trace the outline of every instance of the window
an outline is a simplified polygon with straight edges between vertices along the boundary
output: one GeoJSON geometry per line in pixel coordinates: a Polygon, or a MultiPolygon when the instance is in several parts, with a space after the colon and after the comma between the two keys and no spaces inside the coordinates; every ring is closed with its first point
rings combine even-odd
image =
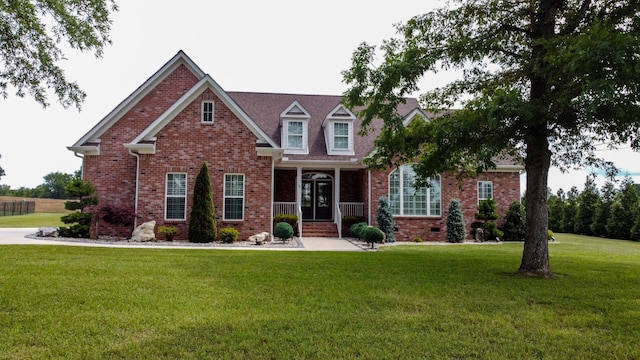
{"type": "Polygon", "coordinates": [[[186,220],[186,174],[182,173],[167,173],[166,180],[165,215],[165,220],[186,220]]]}
{"type": "Polygon", "coordinates": [[[415,187],[416,174],[411,165],[403,165],[392,172],[389,176],[389,194],[390,208],[393,215],[406,216],[441,216],[441,184],[439,176],[430,178],[430,187],[415,187]]]}
{"type": "Polygon", "coordinates": [[[202,117],[201,121],[204,123],[213,123],[214,121],[214,103],[211,101],[205,101],[203,102],[202,103],[202,117]]]}
{"type": "Polygon", "coordinates": [[[303,123],[300,121],[288,121],[287,124],[287,148],[296,149],[303,149],[303,123]]]}
{"type": "Polygon", "coordinates": [[[224,220],[243,220],[244,198],[244,174],[225,174],[224,183],[224,220]]]}
{"type": "Polygon", "coordinates": [[[481,201],[493,198],[493,185],[491,181],[478,181],[478,203],[482,202],[481,201]]]}
{"type": "Polygon", "coordinates": [[[349,123],[334,123],[334,149],[349,149],[349,123]]]}

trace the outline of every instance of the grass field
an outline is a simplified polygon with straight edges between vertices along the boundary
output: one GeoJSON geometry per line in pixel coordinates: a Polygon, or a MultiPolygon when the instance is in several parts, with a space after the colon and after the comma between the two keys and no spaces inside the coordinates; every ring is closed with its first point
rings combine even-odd
{"type": "Polygon", "coordinates": [[[35,201],[36,204],[35,209],[36,213],[64,213],[69,211],[65,210],[64,203],[69,200],[54,199],[34,198],[11,197],[7,196],[0,196],[0,202],[4,202],[23,201],[23,200],[30,201],[35,201]]]}
{"type": "Polygon", "coordinates": [[[374,252],[301,252],[87,248],[56,246],[0,246],[0,359],[51,358],[80,359],[138,358],[192,359],[201,358],[252,359],[640,359],[640,243],[557,234],[558,241],[550,246],[551,262],[555,277],[549,280],[514,277],[520,260],[523,244],[422,246],[397,246],[374,252]]]}

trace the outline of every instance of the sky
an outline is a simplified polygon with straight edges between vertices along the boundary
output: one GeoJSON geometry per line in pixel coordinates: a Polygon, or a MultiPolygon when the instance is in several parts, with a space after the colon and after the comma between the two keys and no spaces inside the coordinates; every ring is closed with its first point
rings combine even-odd
{"type": "MultiPolygon", "coordinates": [[[[291,0],[256,1],[252,0],[228,2],[185,0],[175,3],[144,0],[116,1],[119,9],[112,17],[111,44],[106,46],[102,58],[70,49],[65,51],[66,60],[60,63],[69,79],[77,82],[88,95],[80,111],[73,107],[65,109],[50,96],[51,106],[44,108],[28,96],[20,99],[11,93],[8,99],[0,99],[0,165],[7,174],[0,179],[0,184],[16,189],[20,187],[33,188],[43,183],[45,175],[54,172],[73,173],[81,167],[81,160],[66,148],[72,145],[181,49],[226,91],[240,91],[340,95],[348,88],[342,81],[341,72],[350,68],[352,52],[364,41],[378,46],[386,39],[396,36],[394,25],[445,4],[441,1],[395,0],[392,7],[365,0],[303,2],[291,0]]],[[[560,187],[566,191],[573,186],[582,188],[589,170],[581,169],[565,173],[552,168],[549,178],[549,185],[555,193],[560,187]]],[[[615,151],[599,151],[600,155],[630,173],[640,172],[638,154],[627,149],[615,151]]],[[[441,72],[425,75],[415,96],[455,79],[456,73],[441,72]]],[[[596,183],[604,184],[604,177],[598,175],[596,183]]]]}

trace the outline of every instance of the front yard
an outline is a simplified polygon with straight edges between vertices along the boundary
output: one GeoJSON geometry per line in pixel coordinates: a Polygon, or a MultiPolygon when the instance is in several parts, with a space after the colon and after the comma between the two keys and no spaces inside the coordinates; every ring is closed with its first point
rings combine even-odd
{"type": "Polygon", "coordinates": [[[556,276],[549,280],[516,277],[523,244],[426,246],[394,246],[375,252],[295,252],[88,248],[59,246],[0,246],[0,359],[47,358],[106,358],[353,359],[408,358],[557,359],[640,358],[640,243],[558,234],[556,243],[550,245],[552,269],[556,276]]]}

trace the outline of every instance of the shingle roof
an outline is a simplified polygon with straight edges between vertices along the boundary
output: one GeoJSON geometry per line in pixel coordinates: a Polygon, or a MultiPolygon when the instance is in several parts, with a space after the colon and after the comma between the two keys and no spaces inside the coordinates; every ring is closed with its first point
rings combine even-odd
{"type": "MultiPolygon", "coordinates": [[[[322,125],[328,114],[340,104],[342,97],[327,95],[311,95],[268,93],[240,92],[226,92],[231,97],[275,143],[281,144],[280,114],[296,100],[310,115],[308,127],[308,135],[309,155],[298,155],[290,154],[286,156],[291,159],[348,161],[353,158],[361,159],[370,153],[373,149],[373,142],[379,131],[372,131],[365,137],[356,134],[354,141],[354,149],[355,155],[328,155],[322,125]]],[[[403,117],[420,107],[416,98],[407,98],[405,103],[398,106],[398,113],[403,117]]],[[[356,118],[354,125],[355,132],[359,132],[361,125],[361,119],[356,118]]],[[[381,128],[382,120],[372,122],[372,128],[381,128]]]]}

